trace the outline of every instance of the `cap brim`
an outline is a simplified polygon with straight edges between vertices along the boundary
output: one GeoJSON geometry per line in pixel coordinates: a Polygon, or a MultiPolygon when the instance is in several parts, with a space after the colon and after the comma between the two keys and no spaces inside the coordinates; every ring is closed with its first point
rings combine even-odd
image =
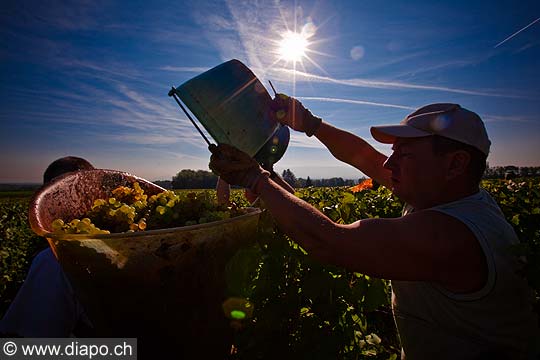
{"type": "Polygon", "coordinates": [[[369,129],[374,139],[382,143],[391,144],[395,142],[396,138],[410,138],[423,137],[428,136],[433,134],[426,131],[420,130],[410,126],[406,125],[385,125],[381,126],[374,126],[369,129]]]}

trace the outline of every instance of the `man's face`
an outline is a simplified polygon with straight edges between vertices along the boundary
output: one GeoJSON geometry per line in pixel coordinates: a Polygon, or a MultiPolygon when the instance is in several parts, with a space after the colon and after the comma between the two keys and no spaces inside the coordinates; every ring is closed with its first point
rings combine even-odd
{"type": "Polygon", "coordinates": [[[446,181],[446,176],[445,172],[446,166],[444,157],[434,154],[432,146],[432,140],[430,136],[419,138],[398,138],[394,143],[392,148],[393,152],[384,165],[385,168],[391,171],[392,189],[395,195],[399,197],[406,202],[417,208],[423,208],[426,206],[432,206],[431,203],[438,198],[446,181]]]}

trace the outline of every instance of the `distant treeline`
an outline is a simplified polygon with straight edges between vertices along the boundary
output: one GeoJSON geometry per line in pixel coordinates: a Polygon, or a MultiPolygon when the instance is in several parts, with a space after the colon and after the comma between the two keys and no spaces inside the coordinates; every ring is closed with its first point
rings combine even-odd
{"type": "MultiPolygon", "coordinates": [[[[154,181],[154,183],[166,189],[211,189],[215,188],[217,181],[217,176],[210,171],[185,169],[179,172],[170,180],[162,180],[154,181]]],[[[340,177],[335,177],[327,179],[312,179],[308,176],[307,178],[297,178],[290,169],[286,169],[280,174],[285,181],[295,188],[310,187],[308,186],[319,187],[354,186],[359,183],[364,178],[354,179],[344,179],[340,177]]],[[[518,166],[502,166],[488,167],[485,172],[483,178],[488,179],[524,177],[540,177],[540,166],[530,167],[519,167],[518,166]]],[[[4,192],[9,191],[36,191],[42,184],[29,183],[21,184],[8,183],[6,184],[0,184],[0,191],[4,192]]]]}
{"type": "MultiPolygon", "coordinates": [[[[210,189],[215,188],[217,181],[217,176],[210,171],[185,169],[173,176],[172,181],[163,180],[154,182],[158,185],[168,189],[210,189]]],[[[297,178],[291,170],[287,169],[282,172],[281,177],[291,185],[296,188],[313,186],[317,187],[352,186],[358,183],[360,179],[355,180],[338,177],[326,179],[297,178]]]]}
{"type": "MultiPolygon", "coordinates": [[[[191,170],[187,169],[181,171],[174,176],[171,181],[157,181],[156,184],[168,189],[208,189],[215,188],[217,180],[217,176],[210,171],[200,170],[191,170]]],[[[310,187],[308,186],[319,187],[354,186],[360,182],[364,178],[352,179],[344,179],[340,177],[336,177],[325,179],[312,179],[308,176],[307,178],[297,178],[290,169],[286,169],[280,174],[282,178],[295,188],[310,187]]],[[[484,175],[484,179],[523,177],[536,177],[540,176],[540,167],[495,166],[497,167],[488,167],[484,175]]]]}
{"type": "Polygon", "coordinates": [[[540,167],[519,167],[509,165],[511,166],[502,166],[488,167],[484,174],[484,179],[502,178],[525,177],[536,177],[540,176],[540,167]]]}
{"type": "Polygon", "coordinates": [[[35,184],[30,183],[20,184],[16,184],[6,183],[4,184],[0,184],[0,191],[4,192],[9,191],[34,191],[38,189],[42,184],[35,183],[35,184]]]}

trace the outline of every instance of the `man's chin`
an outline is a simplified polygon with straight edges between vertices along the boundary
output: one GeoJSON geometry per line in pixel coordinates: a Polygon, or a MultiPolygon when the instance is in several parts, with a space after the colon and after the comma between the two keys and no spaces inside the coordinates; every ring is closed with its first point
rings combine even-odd
{"type": "Polygon", "coordinates": [[[404,198],[407,198],[406,194],[403,192],[401,187],[399,183],[393,182],[392,185],[392,193],[401,200],[406,202],[408,201],[404,198]]]}

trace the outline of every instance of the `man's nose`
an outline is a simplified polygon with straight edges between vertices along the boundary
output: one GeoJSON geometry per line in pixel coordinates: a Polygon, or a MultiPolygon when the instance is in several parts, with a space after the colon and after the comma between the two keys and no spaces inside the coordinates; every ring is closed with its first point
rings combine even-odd
{"type": "Polygon", "coordinates": [[[390,170],[394,168],[395,168],[395,156],[393,152],[386,160],[383,164],[383,167],[386,169],[390,170]]]}

